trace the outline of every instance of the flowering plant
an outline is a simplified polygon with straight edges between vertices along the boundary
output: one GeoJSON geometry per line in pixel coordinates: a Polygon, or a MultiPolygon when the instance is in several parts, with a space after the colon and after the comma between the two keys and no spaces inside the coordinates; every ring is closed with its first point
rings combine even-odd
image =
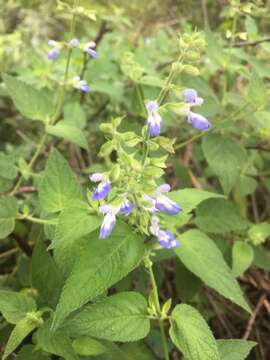
{"type": "MultiPolygon", "coordinates": [[[[91,359],[157,359],[222,360],[235,353],[235,360],[243,360],[256,343],[249,341],[251,316],[243,340],[226,339],[231,332],[215,303],[217,297],[224,309],[234,304],[245,319],[252,310],[237,280],[252,264],[265,269],[266,250],[262,246],[270,235],[270,226],[265,218],[259,219],[255,196],[259,171],[270,162],[268,158],[253,152],[268,137],[268,90],[255,69],[249,76],[248,96],[237,95],[231,86],[232,68],[240,69],[242,76],[247,76],[247,68],[241,62],[245,54],[234,51],[242,32],[237,30],[238,18],[243,20],[252,28],[249,7],[238,1],[231,1],[223,15],[225,24],[232,19],[232,28],[223,47],[207,26],[204,31],[192,31],[184,25],[181,33],[169,40],[155,44],[153,39],[145,38],[143,51],[135,46],[127,51],[128,38],[118,38],[119,32],[128,27],[117,7],[111,20],[99,9],[96,13],[82,1],[57,1],[56,13],[64,24],[70,19],[70,31],[45,40],[36,52],[39,65],[27,63],[33,71],[32,77],[18,65],[2,73],[1,100],[11,108],[10,123],[26,118],[33,121],[30,136],[25,134],[23,126],[19,124],[17,131],[28,145],[16,147],[9,142],[0,154],[0,237],[8,248],[0,257],[4,262],[11,257],[14,268],[9,277],[1,279],[0,310],[3,317],[3,347],[3,359],[38,360],[59,358],[68,360],[91,359]],[[79,25],[100,16],[102,22],[95,38],[79,25]],[[162,43],[167,62],[154,68],[151,54],[162,57],[162,43]],[[251,130],[240,122],[252,115],[249,121],[257,130],[255,138],[247,135],[251,130]],[[213,311],[225,329],[226,334],[214,330],[213,311]],[[223,91],[219,98],[208,84],[214,82],[213,77],[223,91]],[[255,218],[248,216],[250,196],[255,218]],[[205,298],[202,293],[202,284],[206,285],[205,298]],[[207,298],[213,310],[206,309],[207,298]]],[[[259,5],[253,8],[260,14],[264,13],[259,5]]]]}

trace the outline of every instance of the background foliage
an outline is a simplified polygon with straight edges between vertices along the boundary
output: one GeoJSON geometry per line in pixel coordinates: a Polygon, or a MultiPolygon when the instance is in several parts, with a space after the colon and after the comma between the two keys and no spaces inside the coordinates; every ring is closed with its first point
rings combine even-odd
{"type": "MultiPolygon", "coordinates": [[[[87,95],[68,85],[61,108],[55,110],[65,75],[67,54],[63,51],[54,63],[47,58],[49,39],[69,42],[73,1],[36,1],[0,0],[0,67],[2,79],[0,86],[0,235],[1,241],[0,312],[0,343],[3,356],[17,360],[80,359],[164,359],[160,338],[165,339],[171,359],[208,360],[268,359],[269,353],[269,281],[270,257],[268,240],[270,235],[269,210],[270,166],[269,57],[269,6],[264,1],[188,1],[174,0],[156,1],[79,1],[75,32],[82,43],[93,40],[97,43],[98,59],[90,59],[77,49],[73,50],[69,78],[79,75],[89,83],[92,91],[87,95]],[[98,232],[102,219],[89,205],[90,189],[88,174],[95,172],[104,172],[113,167],[118,159],[106,132],[100,130],[100,125],[119,123],[119,132],[137,134],[120,140],[130,147],[128,155],[139,146],[136,142],[146,121],[144,99],[155,99],[166,85],[165,81],[172,64],[179,56],[179,39],[193,42],[197,29],[204,44],[201,57],[190,54],[184,69],[175,78],[170,100],[163,110],[162,148],[157,151],[155,167],[166,168],[164,173],[156,173],[161,183],[170,183],[173,190],[169,196],[183,207],[183,212],[173,218],[166,215],[162,219],[169,229],[179,232],[180,247],[173,250],[158,250],[153,257],[144,242],[143,232],[136,231],[136,222],[119,221],[112,235],[104,241],[98,240],[98,232]],[[183,88],[194,88],[205,100],[198,112],[212,122],[212,128],[206,132],[199,132],[188,124],[183,114],[182,93],[183,88]],[[165,151],[171,153],[164,164],[165,151]]],[[[141,171],[134,159],[133,170],[141,171]]]]}

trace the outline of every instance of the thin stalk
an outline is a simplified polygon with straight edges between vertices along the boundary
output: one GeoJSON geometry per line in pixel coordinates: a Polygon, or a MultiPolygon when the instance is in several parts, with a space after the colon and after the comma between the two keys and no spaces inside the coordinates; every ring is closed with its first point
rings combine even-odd
{"type": "MultiPolygon", "coordinates": [[[[64,78],[63,86],[61,87],[55,112],[51,119],[49,120],[49,124],[53,125],[58,118],[61,113],[61,111],[64,101],[67,81],[68,79],[69,70],[70,66],[71,58],[73,48],[71,46],[68,51],[67,61],[66,64],[64,78]]],[[[35,162],[42,150],[44,145],[45,145],[47,138],[47,134],[45,133],[41,138],[36,150],[33,155],[28,165],[28,170],[29,172],[32,168],[35,162]]],[[[15,195],[21,184],[23,180],[23,176],[21,175],[18,180],[14,187],[9,194],[11,196],[15,195]]],[[[72,38],[74,37],[76,18],[76,13],[74,12],[71,23],[70,36],[72,38]]],[[[74,0],[74,10],[77,4],[77,0],[74,0]]]]}
{"type": "Polygon", "coordinates": [[[43,224],[53,224],[53,221],[44,219],[37,218],[30,215],[25,216],[23,215],[18,215],[16,219],[19,220],[27,220],[34,223],[43,224]]]}
{"type": "Polygon", "coordinates": [[[151,284],[153,290],[155,305],[159,317],[158,319],[161,337],[162,344],[165,360],[169,360],[169,353],[167,341],[165,332],[163,318],[162,320],[161,313],[161,308],[159,300],[157,284],[156,283],[154,275],[152,268],[152,266],[148,266],[150,267],[147,267],[149,272],[151,284]]]}

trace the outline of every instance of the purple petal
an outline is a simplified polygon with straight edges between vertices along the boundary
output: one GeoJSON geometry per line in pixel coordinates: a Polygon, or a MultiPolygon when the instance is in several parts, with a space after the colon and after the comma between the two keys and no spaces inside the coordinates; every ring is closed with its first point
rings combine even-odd
{"type": "Polygon", "coordinates": [[[48,58],[49,60],[53,60],[57,59],[58,55],[59,57],[60,50],[58,48],[55,48],[51,49],[48,53],[48,58]]]}
{"type": "Polygon", "coordinates": [[[114,213],[112,212],[110,212],[105,215],[105,216],[102,224],[100,229],[99,238],[102,239],[103,239],[109,236],[111,233],[116,223],[116,217],[114,213]]]}
{"type": "Polygon", "coordinates": [[[158,241],[161,246],[165,248],[169,249],[177,247],[179,247],[180,244],[179,243],[175,238],[173,234],[169,231],[165,231],[161,230],[158,235],[158,241]]]}
{"type": "Polygon", "coordinates": [[[135,206],[130,200],[126,199],[122,205],[120,209],[120,213],[123,214],[127,215],[131,213],[134,209],[135,206]]]}
{"type": "Polygon", "coordinates": [[[198,96],[197,91],[195,89],[189,88],[191,89],[187,88],[189,89],[185,89],[183,93],[184,101],[186,103],[195,103],[198,96]]]}
{"type": "Polygon", "coordinates": [[[212,125],[211,124],[206,118],[199,114],[189,111],[188,114],[188,122],[195,128],[201,131],[206,131],[210,129],[212,125]]]}
{"type": "Polygon", "coordinates": [[[98,56],[98,55],[97,51],[93,50],[92,48],[88,48],[87,51],[88,55],[94,58],[97,58],[98,56]]]}
{"type": "Polygon", "coordinates": [[[159,136],[161,131],[162,119],[160,115],[158,114],[154,114],[156,115],[150,115],[147,120],[148,130],[150,137],[154,137],[159,136]]]}
{"type": "Polygon", "coordinates": [[[111,183],[107,181],[103,181],[97,186],[92,196],[92,199],[95,200],[100,200],[106,198],[109,193],[111,190],[111,183]]]}
{"type": "Polygon", "coordinates": [[[164,212],[170,215],[175,215],[179,213],[182,209],[178,204],[167,197],[163,195],[161,195],[157,197],[155,204],[156,210],[164,212]]]}
{"type": "Polygon", "coordinates": [[[159,107],[156,101],[150,101],[146,104],[146,108],[148,112],[148,113],[152,113],[153,111],[157,111],[159,107]]]}
{"type": "Polygon", "coordinates": [[[93,182],[99,182],[104,180],[104,175],[100,173],[93,173],[93,174],[89,176],[89,179],[93,182]]]}

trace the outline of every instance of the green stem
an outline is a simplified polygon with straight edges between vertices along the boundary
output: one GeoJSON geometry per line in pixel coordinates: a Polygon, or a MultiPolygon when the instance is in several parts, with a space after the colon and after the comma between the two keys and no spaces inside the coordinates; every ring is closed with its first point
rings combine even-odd
{"type": "Polygon", "coordinates": [[[28,215],[18,214],[17,218],[15,219],[20,220],[27,220],[34,223],[43,224],[54,224],[54,222],[50,220],[42,219],[34,217],[30,215],[28,215]]]}
{"type": "MultiPolygon", "coordinates": [[[[71,57],[73,48],[71,46],[68,51],[68,53],[65,71],[64,78],[64,82],[59,94],[58,100],[55,113],[54,114],[48,123],[53,125],[58,118],[61,113],[61,110],[63,106],[65,96],[66,86],[68,79],[69,70],[71,61],[71,57]]],[[[42,137],[38,145],[36,150],[31,159],[28,165],[28,170],[29,172],[32,168],[35,162],[42,150],[44,145],[45,145],[47,138],[47,134],[45,133],[42,137]]],[[[18,180],[14,187],[9,194],[11,196],[15,195],[21,184],[23,180],[23,176],[21,175],[18,180]]],[[[70,36],[72,38],[74,37],[76,18],[76,13],[74,12],[72,19],[71,25],[70,36]]],[[[74,8],[75,10],[77,4],[77,0],[74,0],[74,8]]]]}
{"type": "Polygon", "coordinates": [[[151,284],[153,290],[155,305],[158,316],[159,327],[160,329],[161,338],[163,349],[165,360],[169,360],[169,353],[167,341],[165,332],[163,318],[162,320],[161,313],[161,308],[159,300],[157,284],[156,283],[153,271],[152,269],[152,265],[147,265],[147,268],[149,272],[151,284]]]}
{"type": "MultiPolygon", "coordinates": [[[[47,134],[44,134],[41,139],[27,167],[29,172],[32,168],[42,149],[45,143],[47,138],[47,134]]],[[[19,188],[23,180],[23,176],[21,175],[18,180],[13,189],[9,194],[10,196],[14,196],[19,188]]]]}

